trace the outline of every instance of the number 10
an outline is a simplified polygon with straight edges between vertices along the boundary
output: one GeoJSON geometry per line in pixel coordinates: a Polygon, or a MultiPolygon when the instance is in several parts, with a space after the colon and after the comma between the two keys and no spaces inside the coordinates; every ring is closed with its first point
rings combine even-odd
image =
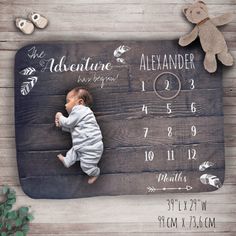
{"type": "Polygon", "coordinates": [[[145,161],[153,161],[154,157],[154,152],[152,151],[145,151],[145,161]]]}

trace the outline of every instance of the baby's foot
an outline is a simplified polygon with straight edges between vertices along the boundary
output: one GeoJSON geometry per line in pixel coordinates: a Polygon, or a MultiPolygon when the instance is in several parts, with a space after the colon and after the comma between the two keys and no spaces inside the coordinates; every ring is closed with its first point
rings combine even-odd
{"type": "Polygon", "coordinates": [[[91,176],[90,178],[89,176],[88,183],[88,184],[92,184],[97,180],[98,176],[91,176]]]}
{"type": "Polygon", "coordinates": [[[65,158],[62,154],[58,154],[57,156],[59,159],[64,165],[64,166],[68,168],[68,166],[66,166],[64,159],[65,158]]]}

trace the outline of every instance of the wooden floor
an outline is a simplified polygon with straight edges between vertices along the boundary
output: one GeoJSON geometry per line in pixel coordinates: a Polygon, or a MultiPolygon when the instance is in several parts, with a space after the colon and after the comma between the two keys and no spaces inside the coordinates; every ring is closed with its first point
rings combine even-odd
{"type": "MultiPolygon", "coordinates": [[[[32,42],[47,41],[109,40],[124,39],[130,40],[143,39],[175,39],[189,31],[192,26],[188,24],[181,13],[181,7],[188,1],[180,0],[75,0],[64,1],[60,0],[0,0],[0,153],[0,185],[7,184],[13,187],[17,192],[17,206],[26,205],[31,205],[34,212],[35,218],[31,226],[30,235],[42,235],[77,236],[88,235],[92,236],[103,235],[121,236],[130,235],[150,236],[159,235],[184,235],[193,236],[207,235],[232,236],[236,235],[236,66],[225,69],[223,74],[224,96],[225,130],[226,173],[224,186],[216,192],[195,194],[164,194],[148,196],[127,196],[86,198],[73,200],[32,200],[23,193],[19,184],[16,162],[14,127],[14,57],[17,50],[21,47],[32,42]],[[46,30],[36,30],[32,36],[26,36],[20,33],[14,26],[14,19],[19,16],[26,17],[30,11],[36,11],[44,14],[49,18],[50,24],[46,30]],[[209,228],[203,227],[187,229],[178,224],[178,228],[172,227],[159,227],[159,216],[165,216],[165,222],[168,223],[168,217],[177,217],[179,221],[184,217],[189,223],[191,216],[201,217],[209,223],[209,218],[215,218],[215,228],[209,228]],[[184,211],[184,200],[191,204],[191,198],[207,202],[207,211],[201,211],[198,207],[197,211],[184,211]],[[182,210],[168,211],[168,199],[178,199],[183,205],[182,210]]],[[[211,16],[230,11],[236,13],[236,0],[208,0],[209,10],[211,16]]],[[[236,16],[234,22],[221,28],[236,62],[236,16]]]]}

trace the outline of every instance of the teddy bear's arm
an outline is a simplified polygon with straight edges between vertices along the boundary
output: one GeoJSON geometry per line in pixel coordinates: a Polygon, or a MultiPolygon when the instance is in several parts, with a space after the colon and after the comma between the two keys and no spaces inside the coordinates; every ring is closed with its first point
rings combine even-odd
{"type": "Polygon", "coordinates": [[[219,26],[227,24],[233,20],[234,15],[231,13],[226,13],[222,15],[214,18],[211,18],[212,23],[216,26],[219,26]]]}
{"type": "Polygon", "coordinates": [[[188,45],[196,39],[198,35],[198,28],[196,25],[193,30],[188,34],[184,36],[180,37],[179,41],[179,45],[183,46],[187,46],[188,45]]]}

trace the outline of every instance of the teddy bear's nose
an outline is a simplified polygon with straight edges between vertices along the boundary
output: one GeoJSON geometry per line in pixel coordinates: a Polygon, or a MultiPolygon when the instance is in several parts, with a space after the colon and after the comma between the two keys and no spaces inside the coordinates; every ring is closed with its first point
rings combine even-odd
{"type": "Polygon", "coordinates": [[[199,14],[202,12],[198,11],[195,13],[199,14]]]}

